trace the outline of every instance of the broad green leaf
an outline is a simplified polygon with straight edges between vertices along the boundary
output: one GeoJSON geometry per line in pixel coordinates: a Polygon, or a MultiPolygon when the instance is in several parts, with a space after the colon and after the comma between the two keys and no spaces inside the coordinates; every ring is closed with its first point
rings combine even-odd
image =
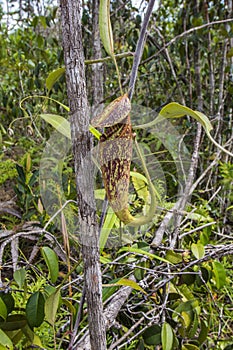
{"type": "Polygon", "coordinates": [[[6,331],[7,336],[11,339],[12,343],[15,345],[22,339],[23,335],[23,333],[21,329],[17,329],[17,330],[10,331],[6,331]]]}
{"type": "Polygon", "coordinates": [[[21,269],[16,270],[13,275],[13,277],[15,281],[18,285],[20,289],[22,288],[25,282],[26,274],[26,270],[23,268],[19,268],[21,269]]]}
{"type": "Polygon", "coordinates": [[[163,107],[158,116],[157,119],[160,120],[164,118],[166,119],[175,118],[179,118],[184,116],[187,115],[191,116],[199,122],[201,123],[205,130],[209,133],[213,128],[209,120],[203,113],[196,111],[193,110],[185,106],[183,106],[175,102],[171,102],[163,107]]]}
{"type": "Polygon", "coordinates": [[[130,175],[133,179],[133,177],[138,179],[142,181],[146,184],[148,185],[148,181],[146,177],[142,174],[134,171],[130,171],[130,175]]]}
{"type": "Polygon", "coordinates": [[[44,308],[45,302],[43,294],[39,291],[38,291],[34,293],[33,293],[28,300],[26,306],[26,316],[28,323],[31,328],[40,326],[44,320],[45,312],[44,313],[44,308]]]}
{"type": "Polygon", "coordinates": [[[166,322],[165,322],[162,327],[161,335],[162,341],[162,349],[165,350],[172,350],[173,343],[174,337],[172,327],[166,322]]]}
{"type": "Polygon", "coordinates": [[[60,288],[59,288],[47,298],[45,302],[45,316],[47,321],[53,326],[55,325],[57,311],[58,309],[60,298],[60,288]]]}
{"type": "Polygon", "coordinates": [[[27,321],[25,315],[21,314],[16,314],[8,316],[5,322],[0,322],[0,329],[4,330],[5,331],[12,331],[16,330],[21,329],[27,324],[27,321]]]}
{"type": "Polygon", "coordinates": [[[198,307],[199,305],[197,300],[189,300],[185,302],[181,302],[175,309],[172,315],[173,320],[177,322],[181,319],[180,318],[183,320],[185,327],[188,327],[193,318],[194,317],[192,313],[194,309],[198,307]]]}
{"type": "Polygon", "coordinates": [[[233,57],[233,47],[231,47],[227,53],[227,58],[229,58],[233,57]]]}
{"type": "Polygon", "coordinates": [[[46,80],[46,86],[47,90],[51,90],[53,86],[58,80],[63,74],[64,76],[65,70],[65,68],[63,67],[61,68],[59,68],[54,71],[50,73],[49,74],[46,80]]]}
{"type": "Polygon", "coordinates": [[[34,335],[32,342],[32,345],[37,346],[37,349],[39,346],[39,349],[44,347],[43,346],[43,345],[39,336],[35,334],[34,335]]]}
{"type": "Polygon", "coordinates": [[[100,257],[100,262],[103,264],[107,264],[113,262],[111,260],[105,257],[101,256],[100,257]]]}
{"type": "Polygon", "coordinates": [[[209,216],[208,215],[206,216],[196,213],[188,213],[187,216],[187,218],[195,221],[202,222],[213,222],[213,219],[209,216]]]}
{"type": "Polygon", "coordinates": [[[117,281],[112,283],[102,285],[109,288],[109,287],[122,286],[126,286],[131,287],[131,288],[139,291],[145,294],[148,294],[143,290],[144,289],[140,287],[138,283],[132,280],[127,279],[125,278],[121,278],[121,279],[117,281]]]}
{"type": "Polygon", "coordinates": [[[146,183],[141,179],[133,175],[132,176],[132,182],[135,189],[139,198],[143,199],[145,203],[147,203],[149,196],[149,192],[146,183]]]}
{"type": "Polygon", "coordinates": [[[178,264],[184,261],[183,260],[182,254],[174,252],[175,251],[169,250],[166,252],[166,257],[165,255],[166,261],[167,259],[170,263],[174,264],[178,264]]]}
{"type": "Polygon", "coordinates": [[[117,252],[119,253],[123,251],[127,251],[132,253],[140,255],[144,255],[150,258],[151,259],[156,259],[161,261],[164,262],[171,264],[169,261],[163,258],[148,252],[142,249],[135,248],[131,247],[123,247],[117,252]]]}
{"type": "Polygon", "coordinates": [[[184,300],[193,300],[194,298],[194,296],[190,289],[186,284],[181,284],[180,286],[176,286],[176,287],[179,291],[181,295],[182,295],[184,300]]]}
{"type": "Polygon", "coordinates": [[[179,313],[195,309],[195,308],[199,305],[198,300],[189,300],[185,302],[179,304],[177,308],[175,309],[176,313],[179,313]]]}
{"type": "Polygon", "coordinates": [[[201,259],[203,258],[205,254],[205,250],[204,246],[200,243],[194,244],[194,242],[191,246],[191,250],[193,254],[197,259],[201,259]]]}
{"type": "Polygon", "coordinates": [[[47,247],[42,247],[41,252],[44,259],[48,268],[50,277],[52,283],[55,283],[57,280],[59,272],[59,267],[57,254],[51,248],[47,247]]]}
{"type": "Polygon", "coordinates": [[[1,328],[0,331],[0,350],[13,350],[13,344],[11,340],[5,333],[1,328]]]}
{"type": "Polygon", "coordinates": [[[110,207],[109,206],[107,213],[103,226],[101,230],[99,245],[102,250],[105,246],[108,239],[110,233],[117,219],[117,217],[110,207]]]}
{"type": "MultiPolygon", "coordinates": [[[[66,305],[70,312],[73,316],[75,315],[77,310],[76,309],[72,303],[67,299],[66,298],[62,298],[62,300],[61,298],[62,304],[66,305]]],[[[60,298],[59,299],[60,301],[60,298]]]]}
{"type": "Polygon", "coordinates": [[[48,296],[49,296],[56,291],[56,287],[49,285],[48,285],[44,287],[44,294],[46,300],[48,296]]]}
{"type": "Polygon", "coordinates": [[[113,42],[113,37],[111,24],[110,17],[110,0],[100,0],[99,13],[99,25],[100,37],[102,41],[104,47],[107,53],[111,56],[113,56],[114,51],[113,42]]]}
{"type": "Polygon", "coordinates": [[[192,271],[189,272],[191,273],[186,273],[182,274],[181,279],[182,283],[186,284],[188,286],[192,285],[196,280],[196,278],[197,276],[192,273],[192,271]]]}
{"type": "Polygon", "coordinates": [[[144,290],[144,289],[140,287],[138,283],[132,280],[126,279],[127,278],[123,278],[116,282],[116,285],[127,286],[131,287],[131,288],[139,291],[145,294],[147,294],[144,290]]]}
{"type": "Polygon", "coordinates": [[[181,312],[181,316],[183,323],[186,329],[187,328],[190,326],[191,322],[193,322],[194,316],[194,312],[193,314],[192,310],[191,310],[187,312],[185,311],[181,312]]]}
{"type": "Polygon", "coordinates": [[[3,300],[0,298],[0,317],[5,320],[7,316],[8,312],[7,311],[7,307],[3,300]]]}
{"type": "Polygon", "coordinates": [[[63,117],[59,115],[51,114],[40,114],[40,117],[45,120],[45,121],[51,125],[59,132],[69,139],[71,139],[70,124],[68,120],[67,120],[63,117]]]}
{"type": "Polygon", "coordinates": [[[196,334],[200,321],[200,320],[195,310],[194,310],[193,314],[192,321],[189,326],[188,329],[188,335],[191,340],[196,334]]]}
{"type": "Polygon", "coordinates": [[[118,285],[116,284],[115,283],[119,281],[119,278],[116,279],[113,279],[109,285],[108,287],[108,284],[107,284],[103,286],[102,297],[103,302],[104,302],[113,295],[116,290],[118,289],[118,285]]]}
{"type": "Polygon", "coordinates": [[[164,119],[168,119],[179,118],[184,116],[187,115],[191,116],[201,123],[202,125],[205,129],[209,133],[213,128],[209,120],[203,113],[195,111],[187,107],[175,102],[171,102],[163,107],[157,117],[152,121],[146,124],[136,126],[135,129],[143,128],[147,128],[155,125],[160,122],[164,119]]]}
{"type": "Polygon", "coordinates": [[[161,344],[161,327],[158,325],[152,325],[145,330],[142,335],[145,343],[148,345],[157,345],[161,344]]]}
{"type": "Polygon", "coordinates": [[[7,308],[7,312],[8,314],[12,312],[13,311],[15,302],[13,297],[11,293],[0,292],[0,298],[5,304],[7,308]]]}
{"type": "Polygon", "coordinates": [[[175,102],[171,102],[162,108],[159,114],[153,121],[146,124],[136,126],[134,129],[146,128],[151,127],[162,121],[163,119],[178,118],[188,115],[200,122],[204,129],[207,135],[212,142],[217,147],[232,157],[233,157],[232,153],[225,149],[215,141],[212,137],[210,133],[213,128],[208,118],[202,113],[198,111],[195,111],[185,106],[183,106],[175,102]]]}
{"type": "Polygon", "coordinates": [[[207,322],[202,320],[201,319],[200,332],[198,337],[198,341],[200,345],[201,344],[204,343],[208,335],[209,328],[207,322]]]}
{"type": "Polygon", "coordinates": [[[215,276],[216,286],[219,289],[223,287],[226,283],[226,272],[224,267],[220,262],[216,261],[215,261],[212,263],[213,267],[213,271],[215,276]]]}
{"type": "MultiPolygon", "coordinates": [[[[41,118],[43,119],[52,126],[59,132],[63,135],[69,139],[71,139],[70,122],[65,118],[61,116],[53,114],[40,114],[41,118]]],[[[97,129],[96,129],[92,126],[90,124],[89,129],[89,130],[99,141],[101,134],[97,129]]]]}

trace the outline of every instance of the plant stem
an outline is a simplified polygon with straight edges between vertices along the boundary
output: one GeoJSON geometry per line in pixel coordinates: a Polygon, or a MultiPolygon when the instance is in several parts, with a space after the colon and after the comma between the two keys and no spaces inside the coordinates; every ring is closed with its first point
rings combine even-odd
{"type": "Polygon", "coordinates": [[[147,9],[142,25],[140,33],[138,42],[137,43],[136,49],[134,57],[133,65],[131,73],[130,81],[129,86],[129,91],[128,96],[131,101],[134,91],[134,89],[136,81],[138,69],[142,55],[146,36],[146,32],[151,14],[154,6],[155,0],[150,0],[147,9]]]}

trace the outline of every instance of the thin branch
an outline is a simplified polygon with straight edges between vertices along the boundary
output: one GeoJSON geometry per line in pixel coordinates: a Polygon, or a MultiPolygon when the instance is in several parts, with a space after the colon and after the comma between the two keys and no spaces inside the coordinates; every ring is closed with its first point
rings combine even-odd
{"type": "Polygon", "coordinates": [[[137,44],[135,53],[134,58],[129,85],[129,92],[128,96],[131,101],[133,95],[137,76],[138,69],[142,55],[145,41],[146,37],[146,32],[151,14],[154,6],[155,0],[150,0],[147,9],[142,25],[139,37],[137,44]]]}
{"type": "Polygon", "coordinates": [[[224,23],[228,23],[233,21],[233,17],[229,19],[215,21],[198,26],[190,29],[178,35],[165,44],[163,48],[162,48],[155,54],[151,56],[142,62],[141,64],[144,64],[149,62],[158,56],[168,47],[174,43],[179,39],[184,37],[192,33],[193,32],[200,30],[204,28],[210,27],[210,26],[224,23]]]}

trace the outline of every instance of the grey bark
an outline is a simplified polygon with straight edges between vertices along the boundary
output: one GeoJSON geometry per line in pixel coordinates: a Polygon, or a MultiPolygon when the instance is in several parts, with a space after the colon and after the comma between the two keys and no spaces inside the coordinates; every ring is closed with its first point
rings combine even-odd
{"type": "MultiPolygon", "coordinates": [[[[98,112],[102,109],[102,105],[100,105],[100,103],[103,99],[103,64],[104,63],[100,62],[92,65],[92,85],[93,89],[92,96],[92,103],[94,108],[98,110],[98,112]]],[[[101,46],[99,28],[99,20],[98,22],[99,15],[99,0],[93,0],[92,5],[92,39],[93,55],[93,59],[97,59],[101,58],[101,46]]]]}
{"type": "Polygon", "coordinates": [[[78,231],[81,244],[82,255],[84,264],[84,271],[90,336],[91,350],[106,350],[106,343],[102,301],[102,294],[101,273],[99,259],[98,228],[96,218],[92,171],[90,169],[91,163],[86,160],[89,155],[92,148],[92,139],[89,130],[89,112],[86,88],[84,58],[82,42],[81,13],[81,5],[80,0],[61,0],[62,31],[68,98],[70,110],[70,116],[72,145],[75,163],[75,171],[77,188],[79,215],[79,224],[78,231]]]}

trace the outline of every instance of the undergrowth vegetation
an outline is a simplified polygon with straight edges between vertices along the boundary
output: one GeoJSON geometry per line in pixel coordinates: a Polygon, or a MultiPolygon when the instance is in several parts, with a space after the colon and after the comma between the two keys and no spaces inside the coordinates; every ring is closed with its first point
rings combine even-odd
{"type": "MultiPolygon", "coordinates": [[[[18,1],[10,1],[18,10],[7,12],[0,6],[0,38],[1,42],[0,63],[0,218],[0,349],[67,349],[73,335],[75,345],[82,344],[88,325],[87,305],[83,299],[84,274],[79,245],[80,231],[77,223],[76,190],[73,159],[68,139],[42,118],[43,114],[58,115],[68,119],[68,112],[61,104],[67,105],[65,78],[63,67],[63,55],[60,34],[58,9],[51,3],[44,9],[36,7],[38,1],[24,2],[32,6],[22,9],[18,1]],[[67,152],[61,154],[55,143],[44,154],[46,146],[51,142],[51,134],[57,141],[66,143],[67,152]],[[47,177],[46,169],[51,169],[51,177],[47,177]],[[45,193],[50,204],[44,203],[45,193]],[[19,16],[13,21],[13,12],[19,16]],[[29,96],[20,106],[21,101],[29,96]]],[[[104,309],[105,313],[123,288],[131,290],[118,313],[114,323],[107,332],[108,349],[142,350],[146,349],[181,350],[229,350],[233,348],[233,235],[232,231],[233,215],[233,167],[231,157],[214,146],[203,134],[200,138],[197,169],[183,208],[175,206],[187,182],[198,128],[195,122],[188,117],[170,121],[163,129],[155,128],[135,130],[136,135],[157,194],[157,211],[153,221],[138,228],[131,228],[122,225],[109,206],[100,235],[104,309]],[[163,232],[158,244],[154,242],[157,232],[163,232]]],[[[233,82],[232,77],[233,39],[232,6],[231,1],[177,1],[163,0],[153,14],[139,70],[132,113],[133,126],[151,121],[163,105],[174,100],[195,109],[200,108],[211,119],[215,139],[232,153],[232,102],[233,82]]],[[[125,2],[111,1],[111,15],[116,53],[130,52],[118,61],[123,88],[127,89],[128,78],[132,63],[131,53],[135,51],[143,15],[144,1],[139,11],[130,1],[125,2]]],[[[140,161],[135,153],[132,161],[130,177],[129,210],[135,216],[148,213],[151,199],[147,181],[140,161]]],[[[104,101],[98,101],[107,104],[120,95],[114,64],[108,60],[102,64],[104,80],[104,101]]],[[[83,39],[86,61],[93,57],[92,36],[92,17],[91,2],[86,0],[83,10],[83,39]]],[[[100,172],[97,166],[95,192],[98,219],[101,220],[105,195],[100,172]]],[[[87,62],[86,76],[91,105],[93,91],[96,87],[91,84],[92,65],[87,62]]],[[[103,58],[107,54],[102,50],[103,58]]]]}

